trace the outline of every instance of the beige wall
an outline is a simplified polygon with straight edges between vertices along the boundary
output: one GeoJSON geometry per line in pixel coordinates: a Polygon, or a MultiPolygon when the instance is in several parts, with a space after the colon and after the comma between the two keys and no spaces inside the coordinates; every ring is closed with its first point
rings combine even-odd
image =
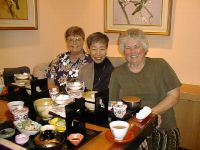
{"type": "MultiPolygon", "coordinates": [[[[36,64],[42,62],[47,62],[54,58],[59,53],[65,50],[64,31],[65,33],[66,28],[72,25],[77,25],[83,27],[87,35],[96,31],[104,32],[104,0],[38,0],[38,14],[39,30],[13,30],[8,31],[4,30],[0,30],[0,68],[9,67],[14,67],[24,65],[30,66],[31,68],[36,64]]],[[[200,32],[200,8],[199,10],[200,0],[174,0],[173,4],[172,21],[171,27],[172,31],[170,36],[158,36],[148,35],[150,45],[150,49],[148,55],[150,57],[164,57],[174,69],[183,83],[194,84],[200,85],[200,53],[198,44],[200,32]]],[[[107,33],[110,39],[109,56],[120,56],[116,45],[118,34],[116,33],[107,33]]]]}

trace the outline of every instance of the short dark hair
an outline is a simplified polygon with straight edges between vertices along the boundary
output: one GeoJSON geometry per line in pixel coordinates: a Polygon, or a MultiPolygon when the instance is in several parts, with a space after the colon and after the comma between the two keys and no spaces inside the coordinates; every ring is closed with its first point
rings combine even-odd
{"type": "Polygon", "coordinates": [[[66,41],[68,37],[71,36],[78,36],[76,35],[83,37],[81,38],[85,39],[85,34],[82,28],[77,26],[74,26],[70,27],[66,30],[65,35],[65,37],[66,41]]]}
{"type": "Polygon", "coordinates": [[[107,35],[100,32],[97,32],[90,34],[87,39],[87,45],[89,49],[90,47],[93,43],[100,42],[106,44],[106,47],[108,47],[109,39],[107,35]]]}

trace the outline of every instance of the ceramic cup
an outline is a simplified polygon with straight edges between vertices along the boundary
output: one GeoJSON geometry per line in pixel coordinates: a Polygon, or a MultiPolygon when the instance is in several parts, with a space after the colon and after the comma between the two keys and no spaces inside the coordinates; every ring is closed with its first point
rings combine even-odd
{"type": "Polygon", "coordinates": [[[22,108],[17,108],[12,111],[13,117],[14,115],[14,120],[27,120],[28,118],[28,114],[29,110],[28,107],[24,107],[22,108]]]}
{"type": "Polygon", "coordinates": [[[112,121],[109,125],[112,133],[114,137],[114,139],[119,141],[123,140],[127,133],[129,128],[129,123],[125,121],[112,121]]]}
{"type": "Polygon", "coordinates": [[[126,113],[127,105],[125,104],[122,103],[124,102],[117,102],[117,103],[113,105],[113,110],[114,114],[116,117],[121,119],[122,118],[123,118],[126,113]]]}

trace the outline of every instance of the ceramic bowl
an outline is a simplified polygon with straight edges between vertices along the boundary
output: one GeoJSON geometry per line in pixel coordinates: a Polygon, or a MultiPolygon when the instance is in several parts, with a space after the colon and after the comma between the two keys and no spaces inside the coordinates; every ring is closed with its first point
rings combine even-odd
{"type": "Polygon", "coordinates": [[[16,74],[14,75],[16,79],[21,80],[29,79],[30,75],[31,74],[25,73],[21,74],[16,74]]]}
{"type": "Polygon", "coordinates": [[[42,126],[40,129],[41,132],[44,132],[46,130],[56,130],[56,126],[47,124],[47,125],[42,126]]]}
{"type": "Polygon", "coordinates": [[[71,134],[66,138],[72,143],[72,144],[76,146],[76,145],[80,144],[84,137],[85,136],[79,133],[73,133],[71,134]]]}
{"type": "Polygon", "coordinates": [[[66,103],[68,99],[69,100],[70,99],[69,95],[61,94],[57,96],[54,101],[58,104],[61,104],[59,105],[66,103]]]}
{"type": "Polygon", "coordinates": [[[13,117],[14,115],[14,120],[24,120],[28,119],[29,108],[28,107],[24,107],[22,108],[17,108],[13,110],[12,111],[13,117]]]}
{"type": "Polygon", "coordinates": [[[38,123],[29,119],[30,120],[18,120],[13,122],[15,126],[18,130],[19,131],[22,133],[26,134],[27,135],[33,135],[37,134],[40,130],[41,124],[38,123]]]}
{"type": "Polygon", "coordinates": [[[110,122],[109,126],[110,126],[111,131],[114,137],[114,139],[119,141],[123,140],[127,133],[130,125],[129,124],[129,123],[125,121],[121,121],[117,120],[118,121],[114,121],[110,122]]]}
{"type": "Polygon", "coordinates": [[[5,128],[7,129],[2,129],[0,132],[0,138],[7,138],[12,137],[15,133],[15,129],[11,128],[5,128]]]}
{"type": "Polygon", "coordinates": [[[22,101],[12,101],[11,103],[10,101],[7,105],[11,113],[14,109],[18,108],[19,108],[19,109],[24,107],[24,102],[22,101]]]}
{"type": "Polygon", "coordinates": [[[82,87],[83,86],[82,83],[77,81],[78,82],[69,82],[68,84],[68,88],[71,90],[80,90],[82,87]]]}
{"type": "Polygon", "coordinates": [[[49,114],[49,110],[52,109],[53,105],[53,102],[51,98],[43,98],[35,100],[33,104],[34,106],[34,108],[38,115],[44,120],[48,120],[52,118],[53,116],[49,114]]]}

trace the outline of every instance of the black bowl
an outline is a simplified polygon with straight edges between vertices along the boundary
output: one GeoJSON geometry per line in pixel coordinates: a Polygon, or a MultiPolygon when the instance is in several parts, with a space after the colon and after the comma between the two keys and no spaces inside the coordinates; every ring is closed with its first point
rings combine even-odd
{"type": "Polygon", "coordinates": [[[134,112],[140,109],[141,105],[141,99],[139,97],[131,96],[126,96],[122,98],[122,102],[126,104],[127,106],[127,110],[133,112],[134,112]]]}
{"type": "Polygon", "coordinates": [[[64,142],[65,141],[63,135],[60,134],[53,130],[46,130],[37,135],[34,139],[34,144],[36,149],[45,150],[56,150],[61,149],[64,142]]]}

